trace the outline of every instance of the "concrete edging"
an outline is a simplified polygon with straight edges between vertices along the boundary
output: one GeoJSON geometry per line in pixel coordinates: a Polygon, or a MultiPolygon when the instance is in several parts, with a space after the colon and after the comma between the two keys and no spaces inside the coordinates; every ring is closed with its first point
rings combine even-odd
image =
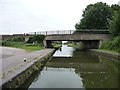
{"type": "Polygon", "coordinates": [[[94,49],[90,49],[90,51],[98,54],[104,56],[116,59],[118,62],[120,59],[120,54],[118,53],[111,52],[102,50],[94,49]]]}
{"type": "Polygon", "coordinates": [[[51,56],[54,54],[55,50],[53,49],[52,51],[47,54],[43,56],[38,58],[39,59],[36,59],[28,63],[27,66],[23,66],[15,71],[15,73],[12,73],[10,74],[8,79],[6,80],[2,80],[2,86],[0,86],[0,89],[4,88],[2,89],[7,88],[19,88],[31,75],[37,71],[42,69],[45,63],[43,62],[47,62],[50,58],[51,60],[51,56]]]}

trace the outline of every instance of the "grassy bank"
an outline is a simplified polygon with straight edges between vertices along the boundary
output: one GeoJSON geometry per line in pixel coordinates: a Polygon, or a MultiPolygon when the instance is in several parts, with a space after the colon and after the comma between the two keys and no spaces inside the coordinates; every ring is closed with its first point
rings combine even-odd
{"type": "Polygon", "coordinates": [[[115,53],[120,53],[120,52],[119,52],[115,50],[103,49],[97,49],[99,50],[108,52],[115,53]]]}
{"type": "Polygon", "coordinates": [[[36,45],[28,44],[24,42],[19,42],[7,41],[3,41],[2,44],[2,46],[12,47],[17,48],[23,49],[27,51],[32,51],[44,49],[44,47],[39,45],[36,45]]]}
{"type": "Polygon", "coordinates": [[[69,43],[67,44],[69,47],[73,47],[77,49],[83,49],[85,46],[81,43],[69,43]]]}
{"type": "Polygon", "coordinates": [[[45,36],[43,35],[35,35],[31,36],[27,42],[26,44],[25,39],[24,37],[15,37],[4,40],[3,40],[0,42],[2,46],[12,47],[17,48],[25,49],[27,51],[32,51],[44,49],[43,42],[45,36]]]}
{"type": "Polygon", "coordinates": [[[79,44],[70,43],[66,44],[70,47],[75,47],[73,48],[77,47],[81,47],[80,46],[79,44]]]}
{"type": "Polygon", "coordinates": [[[17,48],[25,49],[27,51],[34,51],[44,49],[44,47],[39,45],[26,44],[25,42],[15,42],[7,41],[3,41],[2,44],[2,46],[12,47],[17,48]]]}
{"type": "Polygon", "coordinates": [[[19,48],[24,49],[27,51],[34,51],[44,49],[44,48],[45,47],[41,46],[35,45],[37,46],[24,46],[19,48]]]}
{"type": "Polygon", "coordinates": [[[52,44],[54,48],[58,48],[62,47],[62,44],[52,43],[54,44],[52,44]]]}

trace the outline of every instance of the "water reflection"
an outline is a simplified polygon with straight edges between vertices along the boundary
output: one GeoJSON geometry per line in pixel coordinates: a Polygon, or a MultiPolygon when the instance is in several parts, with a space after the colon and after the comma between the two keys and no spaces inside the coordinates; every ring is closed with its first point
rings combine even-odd
{"type": "Polygon", "coordinates": [[[118,86],[118,62],[115,62],[107,58],[99,56],[95,54],[90,52],[74,50],[73,48],[70,48],[66,46],[63,46],[62,51],[57,51],[54,55],[54,56],[51,61],[47,63],[47,64],[44,68],[39,74],[37,78],[32,83],[29,88],[117,88],[118,86]],[[67,51],[64,51],[65,50],[67,51]]]}
{"type": "Polygon", "coordinates": [[[67,45],[62,45],[62,47],[58,50],[57,50],[53,56],[54,57],[72,57],[73,56],[73,52],[75,49],[71,47],[67,47],[67,45]]]}

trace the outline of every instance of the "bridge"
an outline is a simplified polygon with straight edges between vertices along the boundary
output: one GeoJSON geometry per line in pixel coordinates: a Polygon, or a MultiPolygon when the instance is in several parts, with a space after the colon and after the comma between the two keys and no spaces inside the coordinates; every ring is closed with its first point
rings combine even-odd
{"type": "Polygon", "coordinates": [[[31,36],[36,35],[44,35],[46,36],[44,40],[44,46],[47,48],[51,48],[53,47],[52,44],[53,41],[75,41],[85,43],[83,44],[87,47],[85,48],[99,48],[103,42],[104,42],[110,39],[109,31],[108,30],[104,30],[88,29],[81,29],[77,31],[73,30],[65,30],[49,31],[34,32],[21,34],[6,35],[2,35],[2,39],[6,39],[16,37],[24,37],[26,42],[28,41],[31,36]]]}
{"type": "Polygon", "coordinates": [[[73,31],[69,30],[70,31],[58,31],[55,33],[50,35],[50,34],[47,35],[44,40],[44,46],[47,48],[51,48],[53,47],[52,44],[53,41],[73,41],[82,42],[85,46],[86,48],[91,49],[95,49],[100,48],[101,44],[106,41],[110,39],[109,31],[107,30],[80,30],[76,32],[77,31],[73,31]]]}

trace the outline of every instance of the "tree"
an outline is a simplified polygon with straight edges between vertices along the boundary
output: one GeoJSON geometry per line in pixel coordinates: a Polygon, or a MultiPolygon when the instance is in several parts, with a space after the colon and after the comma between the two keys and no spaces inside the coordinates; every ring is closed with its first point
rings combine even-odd
{"type": "Polygon", "coordinates": [[[112,11],[110,7],[111,6],[109,6],[105,3],[99,2],[97,3],[88,5],[83,12],[83,16],[82,14],[83,17],[80,22],[75,25],[75,28],[78,29],[108,29],[110,20],[111,20],[112,15],[112,11]]]}
{"type": "Polygon", "coordinates": [[[111,8],[113,12],[113,13],[119,11],[120,7],[119,5],[115,4],[111,6],[111,8]]]}
{"type": "Polygon", "coordinates": [[[113,17],[111,23],[110,21],[110,25],[109,30],[111,34],[113,37],[116,36],[120,36],[120,7],[119,9],[116,13],[115,11],[115,15],[113,17]]]}
{"type": "Polygon", "coordinates": [[[31,37],[30,37],[28,41],[28,43],[31,43],[36,42],[40,44],[41,43],[42,43],[45,37],[44,35],[35,35],[31,37]]]}

